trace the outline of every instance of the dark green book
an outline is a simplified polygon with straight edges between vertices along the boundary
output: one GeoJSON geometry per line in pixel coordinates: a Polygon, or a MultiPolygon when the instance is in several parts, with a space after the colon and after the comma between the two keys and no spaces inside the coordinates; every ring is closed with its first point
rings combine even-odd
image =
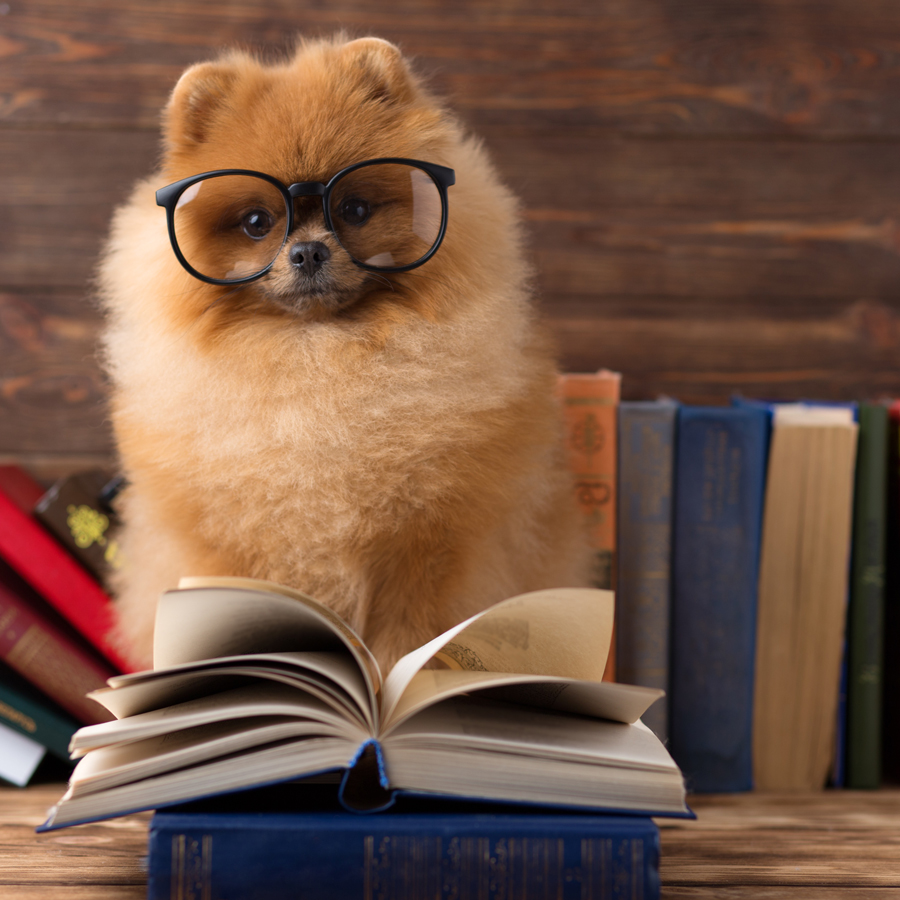
{"type": "Polygon", "coordinates": [[[887,515],[888,446],[888,410],[884,405],[864,403],[859,407],[859,436],[855,489],[850,600],[848,611],[847,750],[846,788],[878,788],[881,778],[881,718],[883,674],[884,585],[887,515]]]}
{"type": "Polygon", "coordinates": [[[56,708],[52,702],[9,667],[0,662],[0,722],[43,745],[57,758],[69,762],[68,744],[73,734],[80,726],[70,717],[56,708]]]}

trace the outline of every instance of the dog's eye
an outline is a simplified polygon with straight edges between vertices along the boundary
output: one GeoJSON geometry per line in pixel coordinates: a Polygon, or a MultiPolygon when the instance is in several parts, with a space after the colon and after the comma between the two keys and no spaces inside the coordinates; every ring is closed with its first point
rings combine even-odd
{"type": "Polygon", "coordinates": [[[274,220],[268,212],[262,209],[254,209],[245,214],[241,221],[241,227],[245,234],[255,240],[263,239],[270,232],[274,225],[274,220]]]}
{"type": "Polygon", "coordinates": [[[341,202],[338,211],[339,217],[346,223],[350,225],[362,225],[369,219],[371,212],[369,203],[365,200],[358,198],[347,198],[341,202]]]}

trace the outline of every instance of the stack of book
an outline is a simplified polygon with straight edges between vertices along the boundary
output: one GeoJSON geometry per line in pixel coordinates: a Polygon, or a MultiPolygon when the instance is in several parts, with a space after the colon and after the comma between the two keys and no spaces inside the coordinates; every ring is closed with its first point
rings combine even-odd
{"type": "Polygon", "coordinates": [[[110,678],[109,686],[91,693],[116,719],[78,730],[70,748],[79,760],[66,791],[41,831],[156,808],[150,839],[150,898],[184,896],[289,897],[301,882],[310,896],[519,896],[527,884],[549,896],[564,896],[577,872],[582,897],[599,898],[627,885],[629,897],[654,898],[659,895],[657,816],[689,816],[681,772],[661,742],[639,719],[663,695],[660,690],[602,681],[612,634],[614,599],[611,591],[577,588],[546,590],[510,598],[461,623],[401,659],[385,677],[359,637],[327,607],[288,587],[242,578],[190,578],[161,597],[156,620],[153,670],[110,678]],[[288,807],[274,809],[256,793],[207,806],[208,798],[297,780],[288,807]],[[322,806],[320,790],[330,778],[329,803],[322,806]]]}
{"type": "Polygon", "coordinates": [[[109,527],[111,511],[104,511],[99,482],[98,472],[62,480],[49,491],[18,466],[0,466],[0,778],[22,787],[30,781],[43,759],[68,762],[68,741],[79,726],[109,719],[109,713],[85,694],[103,685],[108,678],[127,670],[127,664],[111,640],[112,604],[102,585],[103,569],[89,563],[109,527]]]}

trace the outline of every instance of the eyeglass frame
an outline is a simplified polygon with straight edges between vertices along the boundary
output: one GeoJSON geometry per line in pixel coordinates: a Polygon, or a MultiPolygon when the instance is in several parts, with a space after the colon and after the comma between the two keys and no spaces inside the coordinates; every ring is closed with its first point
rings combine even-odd
{"type": "Polygon", "coordinates": [[[455,184],[455,171],[450,168],[418,160],[403,158],[387,157],[362,161],[343,168],[327,182],[298,182],[288,186],[273,176],[253,170],[241,169],[226,169],[214,170],[185,178],[158,189],[155,193],[157,205],[166,209],[168,234],[172,248],[181,265],[193,276],[204,282],[217,285],[232,285],[249,283],[264,277],[274,265],[294,228],[294,200],[300,197],[321,196],[325,225],[356,266],[369,271],[395,273],[409,271],[427,262],[437,251],[445,236],[448,219],[448,201],[447,188],[455,184]],[[180,249],[175,231],[175,212],[179,199],[189,187],[204,180],[229,175],[242,175],[260,178],[278,189],[285,202],[287,217],[283,241],[271,262],[259,272],[251,276],[232,280],[214,278],[201,274],[187,261],[180,249]],[[377,267],[357,260],[343,245],[333,223],[329,208],[329,202],[332,190],[341,179],[359,169],[376,164],[402,164],[427,172],[438,189],[442,205],[441,223],[437,237],[428,252],[418,260],[408,265],[393,267],[377,267]]]}

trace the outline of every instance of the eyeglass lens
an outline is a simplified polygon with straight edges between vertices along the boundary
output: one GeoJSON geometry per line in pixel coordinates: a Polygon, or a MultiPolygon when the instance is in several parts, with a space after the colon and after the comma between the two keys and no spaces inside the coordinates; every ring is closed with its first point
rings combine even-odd
{"type": "MultiPolygon", "coordinates": [[[[190,186],[180,196],[173,215],[174,231],[179,250],[189,265],[201,275],[220,281],[240,281],[257,275],[275,261],[287,237],[288,211],[283,193],[268,181],[251,175],[212,176],[190,186]]],[[[395,268],[414,264],[427,255],[439,238],[443,209],[440,191],[428,173],[416,167],[394,163],[377,163],[354,169],[333,185],[329,200],[329,213],[336,239],[355,261],[376,268],[395,268]]]]}
{"type": "Polygon", "coordinates": [[[361,167],[346,174],[333,188],[328,209],[336,236],[342,246],[356,261],[373,267],[390,268],[411,265],[426,255],[438,239],[442,216],[442,204],[440,192],[431,177],[424,171],[407,165],[382,163],[361,167]]]}
{"type": "Polygon", "coordinates": [[[223,175],[210,177],[188,187],[180,196],[173,217],[175,236],[181,253],[192,268],[206,277],[224,281],[239,280],[254,276],[273,262],[283,245],[287,230],[287,209],[285,199],[276,187],[263,179],[246,175],[223,175]]]}

